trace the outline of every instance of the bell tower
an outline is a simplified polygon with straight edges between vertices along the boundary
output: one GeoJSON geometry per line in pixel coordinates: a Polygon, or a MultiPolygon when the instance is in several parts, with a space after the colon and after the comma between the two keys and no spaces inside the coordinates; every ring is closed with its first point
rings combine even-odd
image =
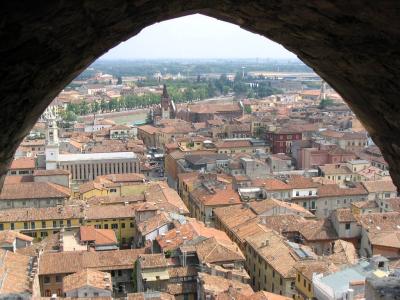
{"type": "Polygon", "coordinates": [[[46,164],[46,170],[52,170],[57,169],[57,164],[59,157],[59,147],[58,130],[56,118],[56,115],[52,108],[48,107],[46,110],[44,115],[46,120],[46,146],[45,150],[46,164]]]}

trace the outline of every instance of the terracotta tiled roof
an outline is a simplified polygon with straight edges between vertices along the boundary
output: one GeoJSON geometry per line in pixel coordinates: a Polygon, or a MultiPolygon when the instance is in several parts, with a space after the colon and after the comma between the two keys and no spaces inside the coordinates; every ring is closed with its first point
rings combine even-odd
{"type": "Polygon", "coordinates": [[[4,186],[5,185],[16,184],[20,184],[26,182],[33,182],[34,180],[34,179],[33,175],[24,175],[22,176],[16,175],[5,176],[4,186]]]}
{"type": "Polygon", "coordinates": [[[208,192],[205,188],[201,186],[194,189],[191,193],[192,197],[197,201],[203,203],[203,205],[208,206],[228,205],[232,205],[241,203],[240,197],[238,193],[230,186],[232,185],[227,185],[225,189],[215,189],[213,193],[208,192]]]}
{"type": "Polygon", "coordinates": [[[250,219],[254,218],[256,215],[249,207],[245,207],[241,205],[233,205],[231,206],[221,207],[214,209],[214,214],[217,219],[228,228],[232,229],[238,225],[243,223],[250,219]]]}
{"type": "Polygon", "coordinates": [[[359,216],[359,220],[360,224],[371,231],[389,231],[400,230],[400,213],[396,212],[389,212],[385,213],[372,213],[359,216]]]}
{"type": "Polygon", "coordinates": [[[164,182],[158,182],[154,184],[151,184],[144,194],[147,202],[151,202],[156,203],[157,207],[162,208],[167,212],[175,212],[181,214],[188,214],[189,211],[184,203],[181,198],[175,190],[171,188],[164,182]]]}
{"type": "Polygon", "coordinates": [[[235,236],[241,243],[245,243],[245,239],[248,237],[261,232],[265,231],[265,229],[263,226],[259,225],[260,221],[260,217],[256,217],[256,218],[251,219],[246,222],[241,224],[237,226],[232,229],[232,232],[235,236]]]}
{"type": "MultiPolygon", "coordinates": [[[[175,298],[173,295],[163,292],[157,292],[157,295],[151,295],[151,299],[154,300],[175,300],[175,298]]],[[[148,296],[145,297],[145,293],[128,293],[127,296],[126,300],[144,300],[148,299],[148,296]]]]}
{"type": "Polygon", "coordinates": [[[166,258],[165,257],[164,253],[159,253],[161,254],[140,254],[139,258],[141,269],[164,268],[168,267],[168,262],[166,258]]]}
{"type": "Polygon", "coordinates": [[[295,176],[291,176],[287,181],[288,186],[289,184],[289,188],[297,189],[314,188],[318,188],[320,184],[313,182],[311,178],[303,177],[304,176],[293,175],[295,176]]]}
{"type": "Polygon", "coordinates": [[[227,236],[225,232],[209,227],[205,227],[204,223],[200,222],[195,219],[188,218],[186,223],[181,225],[177,225],[177,227],[169,231],[163,235],[159,235],[156,239],[158,243],[163,250],[173,250],[177,248],[186,242],[194,239],[199,237],[206,238],[214,237],[218,240],[230,241],[229,237],[227,236]]]}
{"type": "Polygon", "coordinates": [[[296,215],[274,215],[272,216],[266,216],[261,218],[261,224],[267,228],[275,230],[277,232],[281,233],[294,232],[298,232],[302,226],[308,222],[307,220],[300,216],[296,215]]]}
{"type": "Polygon", "coordinates": [[[0,231],[0,245],[5,244],[11,244],[16,240],[14,239],[19,239],[28,242],[32,242],[33,240],[33,238],[24,234],[20,233],[16,231],[10,230],[6,230],[4,231],[0,231]]]}
{"type": "Polygon", "coordinates": [[[240,290],[241,293],[247,296],[251,296],[254,292],[250,285],[246,284],[240,282],[227,279],[217,276],[210,275],[205,273],[199,273],[199,280],[204,290],[216,295],[223,292],[228,291],[231,286],[235,289],[240,290]]]}
{"type": "Polygon", "coordinates": [[[56,198],[60,198],[64,199],[70,197],[71,193],[70,189],[53,183],[47,182],[23,182],[25,183],[16,184],[4,185],[0,195],[0,200],[26,199],[37,199],[56,198]]]}
{"type": "Polygon", "coordinates": [[[322,273],[333,272],[338,270],[339,269],[332,264],[332,263],[327,260],[304,260],[306,261],[299,262],[294,268],[306,278],[311,281],[314,273],[318,273],[316,274],[322,273]]]}
{"type": "Polygon", "coordinates": [[[366,181],[362,182],[362,184],[369,193],[384,192],[395,192],[397,191],[397,187],[395,186],[391,180],[377,180],[375,181],[366,181]]]}
{"type": "Polygon", "coordinates": [[[352,206],[359,208],[378,208],[378,205],[375,200],[371,200],[367,201],[362,201],[352,202],[352,206]]]}
{"type": "Polygon", "coordinates": [[[260,291],[256,293],[254,293],[251,297],[247,297],[247,299],[254,300],[292,300],[292,298],[264,291],[260,291]]]}
{"type": "Polygon", "coordinates": [[[183,294],[193,294],[193,291],[195,291],[197,287],[197,284],[194,282],[182,282],[178,283],[168,283],[167,286],[167,291],[169,295],[180,296],[182,297],[183,294]]]}
{"type": "Polygon", "coordinates": [[[27,158],[23,157],[25,158],[19,158],[12,161],[10,168],[10,170],[25,169],[34,169],[35,167],[35,159],[33,158],[27,158]]]}
{"type": "Polygon", "coordinates": [[[347,166],[340,164],[324,164],[326,165],[319,166],[319,168],[325,175],[348,174],[352,174],[352,172],[347,166]]]}
{"type": "Polygon", "coordinates": [[[56,274],[75,273],[88,268],[103,271],[112,270],[133,269],[133,265],[139,255],[144,254],[144,249],[131,249],[127,250],[99,251],[74,251],[50,253],[46,253],[42,254],[39,264],[39,275],[56,274]]]}
{"type": "Polygon", "coordinates": [[[138,129],[145,132],[149,134],[154,134],[159,131],[159,128],[155,127],[151,125],[145,125],[138,127],[138,129]]]}
{"type": "Polygon", "coordinates": [[[135,173],[127,173],[123,174],[111,174],[100,176],[99,176],[94,180],[97,181],[97,178],[102,179],[106,179],[115,183],[143,183],[146,178],[143,174],[135,173]]]}
{"type": "Polygon", "coordinates": [[[326,220],[310,221],[309,221],[299,228],[299,231],[302,236],[308,241],[325,240],[332,240],[337,239],[337,235],[331,223],[328,219],[324,219],[326,220]]]}
{"type": "Polygon", "coordinates": [[[114,245],[118,243],[117,240],[114,230],[110,229],[98,229],[93,226],[81,226],[79,229],[80,241],[83,242],[92,242],[92,241],[97,245],[114,245]]]}
{"type": "Polygon", "coordinates": [[[185,277],[193,276],[197,276],[198,272],[196,267],[192,266],[187,266],[185,267],[178,267],[168,268],[168,271],[170,278],[185,277]]]}
{"type": "Polygon", "coordinates": [[[347,208],[343,208],[335,210],[333,213],[332,212],[334,218],[336,218],[338,222],[342,223],[355,222],[356,222],[356,220],[353,215],[351,209],[347,208]]]}
{"type": "Polygon", "coordinates": [[[333,263],[338,266],[342,266],[355,264],[357,262],[358,258],[357,251],[352,243],[339,239],[334,242],[333,251],[331,255],[327,257],[327,260],[333,263]]]}
{"type": "MultiPolygon", "coordinates": [[[[299,260],[292,249],[284,240],[284,238],[272,230],[256,234],[251,236],[246,239],[247,243],[270,265],[284,278],[295,278],[296,272],[294,268],[299,260]],[[267,245],[264,241],[268,241],[267,245]]],[[[308,253],[312,253],[311,249],[308,253]]]]}
{"type": "Polygon", "coordinates": [[[7,294],[22,294],[27,293],[28,295],[32,293],[32,291],[29,285],[29,271],[31,267],[30,262],[30,257],[18,253],[14,253],[6,250],[0,249],[0,258],[2,263],[0,267],[0,278],[2,279],[0,289],[0,295],[1,293],[6,300],[7,294]]]}
{"type": "Polygon", "coordinates": [[[28,208],[17,208],[4,210],[0,210],[0,222],[21,222],[25,221],[56,220],[79,219],[84,217],[84,213],[79,206],[73,206],[65,205],[67,206],[59,207],[28,208]]]}
{"type": "Polygon", "coordinates": [[[127,218],[133,218],[137,205],[133,204],[126,204],[128,205],[120,204],[115,204],[111,205],[91,205],[87,206],[85,210],[87,219],[89,220],[104,219],[127,218]]]}
{"type": "Polygon", "coordinates": [[[34,176],[46,176],[63,175],[69,175],[70,173],[69,171],[60,169],[57,169],[53,170],[35,170],[34,172],[34,176]]]}
{"type": "Polygon", "coordinates": [[[90,287],[98,289],[107,290],[111,291],[112,288],[111,275],[110,273],[93,270],[89,269],[85,269],[75,273],[67,276],[63,278],[63,291],[66,292],[81,288],[90,287]]]}
{"type": "Polygon", "coordinates": [[[337,184],[329,184],[321,185],[318,190],[318,196],[321,197],[331,197],[342,196],[363,195],[367,195],[368,193],[361,183],[352,183],[351,187],[348,186],[342,187],[337,184]]]}
{"type": "Polygon", "coordinates": [[[275,199],[265,199],[267,200],[258,201],[254,201],[250,203],[249,204],[252,210],[258,215],[260,215],[269,211],[280,211],[284,210],[287,214],[291,214],[291,213],[307,217],[314,217],[314,215],[308,211],[308,210],[301,206],[294,203],[290,203],[275,199]]]}
{"type": "Polygon", "coordinates": [[[153,232],[158,229],[166,225],[171,224],[172,224],[172,219],[170,219],[167,213],[163,212],[158,214],[157,214],[137,224],[137,229],[139,233],[143,236],[153,232]]]}
{"type": "Polygon", "coordinates": [[[198,258],[201,263],[214,263],[231,262],[244,261],[245,257],[244,256],[238,247],[234,242],[228,241],[217,240],[213,237],[212,237],[198,243],[195,247],[198,258]]]}
{"type": "Polygon", "coordinates": [[[272,178],[268,179],[256,179],[252,180],[252,185],[257,187],[261,187],[268,191],[285,190],[289,190],[290,188],[290,186],[284,182],[280,180],[272,178]]]}
{"type": "Polygon", "coordinates": [[[221,140],[215,144],[217,148],[239,148],[248,147],[252,147],[252,145],[249,140],[221,140]]]}

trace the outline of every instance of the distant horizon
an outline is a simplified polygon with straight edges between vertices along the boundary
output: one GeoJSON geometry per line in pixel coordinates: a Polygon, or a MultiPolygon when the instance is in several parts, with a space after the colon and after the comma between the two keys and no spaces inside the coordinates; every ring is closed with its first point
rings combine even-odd
{"type": "Polygon", "coordinates": [[[161,57],[143,58],[137,57],[139,58],[124,58],[104,57],[100,57],[95,61],[160,61],[164,60],[175,61],[228,61],[258,61],[256,60],[265,61],[285,61],[296,62],[304,64],[301,60],[296,57],[292,58],[285,58],[263,57],[236,57],[228,58],[230,57],[222,58],[217,58],[207,57],[203,58],[191,57],[180,58],[176,57],[161,57]]]}
{"type": "Polygon", "coordinates": [[[143,29],[140,33],[110,50],[98,59],[101,60],[141,60],[180,59],[190,59],[194,60],[211,59],[281,59],[298,60],[297,56],[286,49],[282,46],[258,34],[252,33],[233,24],[200,14],[194,14],[153,24],[143,29]]]}

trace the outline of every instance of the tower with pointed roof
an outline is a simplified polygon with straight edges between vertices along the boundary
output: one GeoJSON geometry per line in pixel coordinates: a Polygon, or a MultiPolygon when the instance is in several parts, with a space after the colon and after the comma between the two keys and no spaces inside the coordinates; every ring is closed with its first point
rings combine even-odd
{"type": "Polygon", "coordinates": [[[57,169],[57,163],[59,156],[59,145],[58,132],[56,112],[49,107],[44,114],[46,121],[46,144],[45,148],[46,166],[46,170],[52,170],[57,169]]]}
{"type": "Polygon", "coordinates": [[[175,104],[171,98],[169,97],[166,85],[164,83],[163,87],[163,91],[161,99],[161,118],[164,119],[171,119],[175,118],[175,113],[176,111],[175,104]]]}

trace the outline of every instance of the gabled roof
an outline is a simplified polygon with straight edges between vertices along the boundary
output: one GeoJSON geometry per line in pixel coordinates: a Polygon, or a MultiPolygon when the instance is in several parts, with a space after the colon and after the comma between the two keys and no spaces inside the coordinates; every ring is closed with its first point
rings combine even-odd
{"type": "Polygon", "coordinates": [[[299,231],[302,236],[308,241],[325,240],[333,240],[338,238],[338,237],[333,227],[331,222],[327,219],[323,220],[313,221],[309,221],[299,228],[299,231]]]}
{"type": "Polygon", "coordinates": [[[242,261],[246,260],[244,256],[238,247],[234,242],[230,241],[217,240],[215,237],[211,237],[195,245],[196,252],[199,260],[202,263],[216,263],[242,261]]]}
{"type": "Polygon", "coordinates": [[[12,161],[10,168],[10,170],[25,169],[34,169],[35,167],[35,159],[33,158],[23,157],[25,158],[18,158],[12,161]]]}
{"type": "Polygon", "coordinates": [[[108,290],[111,292],[112,289],[111,274],[107,272],[103,272],[89,269],[85,269],[78,272],[64,277],[63,280],[63,291],[66,292],[86,287],[92,287],[97,289],[108,290]]]}
{"type": "Polygon", "coordinates": [[[3,244],[11,244],[17,239],[19,239],[28,242],[32,242],[33,240],[33,238],[24,234],[20,233],[16,231],[10,230],[3,230],[5,231],[0,231],[0,246],[3,244]]]}
{"type": "Polygon", "coordinates": [[[393,184],[392,180],[375,180],[373,181],[366,181],[362,182],[362,184],[369,193],[384,192],[395,192],[397,191],[397,187],[393,184]]]}
{"type": "Polygon", "coordinates": [[[0,293],[3,297],[7,298],[6,294],[22,294],[26,293],[31,294],[32,290],[29,283],[29,271],[31,267],[31,257],[1,249],[0,250],[0,256],[2,263],[0,267],[0,277],[2,280],[0,287],[0,293]]]}
{"type": "Polygon", "coordinates": [[[133,266],[138,256],[144,253],[144,248],[139,249],[118,250],[108,251],[75,251],[48,253],[43,253],[39,262],[39,275],[75,273],[88,268],[103,271],[112,270],[133,269],[133,266]]]}
{"type": "Polygon", "coordinates": [[[93,226],[82,226],[79,228],[80,240],[82,242],[94,242],[96,246],[97,245],[116,245],[118,242],[114,230],[110,229],[98,229],[93,226]]]}
{"type": "Polygon", "coordinates": [[[28,199],[37,199],[60,198],[69,198],[71,195],[71,191],[66,187],[49,182],[23,182],[19,184],[12,184],[4,185],[2,190],[0,194],[0,200],[28,199]]]}

